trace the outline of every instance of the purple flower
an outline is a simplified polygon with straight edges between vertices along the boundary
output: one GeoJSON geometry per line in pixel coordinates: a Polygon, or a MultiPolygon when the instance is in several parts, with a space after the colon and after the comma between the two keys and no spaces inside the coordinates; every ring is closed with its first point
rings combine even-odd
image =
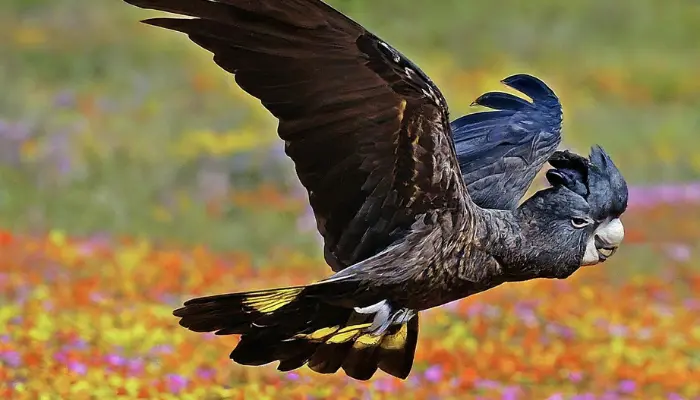
{"type": "Polygon", "coordinates": [[[136,375],[141,373],[144,369],[144,364],[143,360],[137,358],[135,359],[129,359],[126,364],[128,369],[130,373],[136,375]]]}
{"type": "Polygon", "coordinates": [[[21,358],[19,353],[15,351],[6,351],[4,352],[0,352],[0,360],[5,362],[5,363],[11,367],[15,368],[20,366],[21,362],[21,358]]]}
{"type": "Polygon", "coordinates": [[[628,329],[624,326],[616,324],[610,324],[608,328],[609,333],[613,336],[620,337],[626,337],[628,329]]]}
{"type": "Polygon", "coordinates": [[[515,314],[519,317],[519,319],[529,326],[533,326],[537,324],[538,320],[534,310],[534,305],[530,302],[520,302],[515,305],[514,310],[515,314]]]}
{"type": "Polygon", "coordinates": [[[451,311],[455,311],[458,309],[459,305],[459,301],[453,301],[448,303],[447,303],[442,306],[443,309],[451,311]]]}
{"type": "Polygon", "coordinates": [[[98,292],[91,292],[89,295],[90,300],[95,303],[98,303],[106,299],[106,296],[105,296],[98,292]]]}
{"type": "Polygon", "coordinates": [[[18,141],[20,142],[25,140],[32,136],[32,128],[29,124],[21,122],[7,122],[0,119],[0,138],[5,139],[11,141],[18,141]]]}
{"type": "Polygon", "coordinates": [[[125,361],[124,358],[118,355],[114,354],[109,354],[106,358],[107,363],[111,364],[113,366],[120,366],[124,365],[125,361]]]}
{"type": "Polygon", "coordinates": [[[694,183],[671,185],[667,184],[654,186],[634,187],[629,187],[629,203],[630,207],[650,207],[662,203],[670,204],[685,203],[696,203],[700,201],[700,183],[694,181],[694,183]]]}
{"type": "Polygon", "coordinates": [[[54,308],[54,303],[49,300],[47,300],[42,303],[43,308],[48,311],[52,311],[54,308]]]}
{"type": "Polygon", "coordinates": [[[55,96],[54,100],[54,104],[58,107],[65,108],[69,108],[74,107],[76,98],[75,93],[65,90],[60,92],[55,96]]]}
{"type": "Polygon", "coordinates": [[[436,365],[437,366],[432,366],[427,369],[424,373],[425,379],[431,382],[435,382],[439,381],[442,377],[442,369],[440,366],[436,365]]]}
{"type": "Polygon", "coordinates": [[[679,262],[686,262],[690,260],[691,256],[691,252],[690,248],[686,245],[682,244],[676,244],[668,246],[666,250],[667,255],[673,260],[679,262]]]}
{"type": "Polygon", "coordinates": [[[492,380],[484,379],[477,379],[475,383],[475,387],[482,389],[496,389],[501,387],[501,385],[497,382],[492,380]]]}
{"type": "Polygon", "coordinates": [[[548,400],[564,400],[564,396],[560,393],[554,393],[556,394],[552,394],[551,396],[546,399],[548,400]]]}
{"type": "Polygon", "coordinates": [[[169,345],[165,344],[158,344],[160,345],[153,346],[149,351],[153,354],[167,354],[172,353],[173,349],[173,347],[169,345]]]}
{"type": "Polygon", "coordinates": [[[567,326],[563,325],[557,325],[557,332],[559,336],[565,339],[571,339],[575,337],[575,331],[571,328],[567,326]]]}
{"type": "Polygon", "coordinates": [[[73,348],[78,349],[86,349],[88,346],[87,342],[84,339],[80,338],[76,338],[72,341],[71,345],[73,348]]]}
{"type": "Polygon", "coordinates": [[[394,388],[390,380],[386,379],[380,379],[376,381],[374,385],[377,390],[383,392],[390,392],[394,391],[394,388]]]}
{"type": "Polygon", "coordinates": [[[624,393],[630,393],[634,392],[636,388],[636,384],[634,381],[630,380],[624,380],[620,382],[619,386],[619,390],[624,393]]]}
{"type": "Polygon", "coordinates": [[[572,382],[576,383],[580,382],[583,378],[583,374],[581,372],[577,371],[573,371],[569,372],[569,380],[572,382]]]}
{"type": "Polygon", "coordinates": [[[686,308],[690,310],[696,310],[700,309],[700,299],[686,299],[683,303],[686,308]]]}
{"type": "Polygon", "coordinates": [[[217,337],[214,332],[207,332],[201,335],[205,340],[213,340],[217,338],[217,337]]]}
{"type": "Polygon", "coordinates": [[[68,368],[72,371],[80,375],[85,375],[87,372],[87,366],[84,364],[80,362],[74,361],[70,361],[68,364],[68,368]]]}
{"type": "Polygon", "coordinates": [[[481,303],[475,303],[469,307],[467,311],[467,315],[470,317],[474,317],[479,315],[483,313],[484,309],[484,305],[481,303]]]}
{"type": "Polygon", "coordinates": [[[620,396],[615,392],[606,392],[601,396],[601,400],[616,400],[620,398],[620,396]]]}
{"type": "MultiPolygon", "coordinates": [[[[215,376],[216,372],[214,369],[208,368],[199,368],[197,371],[198,378],[199,377],[203,379],[211,379],[215,376]]],[[[298,374],[293,373],[289,373],[287,376],[288,380],[289,379],[295,380],[298,379],[298,374]],[[291,379],[290,375],[292,374],[296,375],[296,377],[291,379]]]]}
{"type": "Polygon", "coordinates": [[[67,356],[66,352],[62,351],[59,351],[54,354],[54,359],[60,363],[65,363],[67,360],[67,356]]]}
{"type": "Polygon", "coordinates": [[[652,333],[652,329],[650,328],[640,328],[637,334],[638,339],[647,340],[651,337],[652,333]]]}
{"type": "Polygon", "coordinates": [[[516,400],[520,391],[520,389],[516,386],[511,386],[504,388],[502,391],[502,399],[505,400],[516,400]]]}
{"type": "Polygon", "coordinates": [[[287,379],[295,381],[299,380],[300,376],[298,373],[293,372],[289,372],[288,374],[287,372],[287,379]]]}
{"type": "Polygon", "coordinates": [[[166,377],[169,391],[173,393],[178,393],[186,388],[188,382],[186,378],[180,375],[174,374],[168,374],[166,377]]]}

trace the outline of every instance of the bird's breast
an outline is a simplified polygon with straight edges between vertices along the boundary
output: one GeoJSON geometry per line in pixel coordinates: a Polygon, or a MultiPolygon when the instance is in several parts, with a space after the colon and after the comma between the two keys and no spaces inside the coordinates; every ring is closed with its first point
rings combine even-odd
{"type": "Polygon", "coordinates": [[[454,245],[452,251],[443,252],[431,262],[423,266],[420,272],[406,289],[406,308],[418,310],[423,310],[435,307],[485,291],[502,283],[500,267],[496,261],[487,254],[473,247],[472,242],[462,245],[454,245]]]}

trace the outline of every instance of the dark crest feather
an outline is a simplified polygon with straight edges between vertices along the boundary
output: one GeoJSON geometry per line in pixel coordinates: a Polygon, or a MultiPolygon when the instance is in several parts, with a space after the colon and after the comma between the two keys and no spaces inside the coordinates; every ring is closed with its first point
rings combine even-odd
{"type": "Polygon", "coordinates": [[[554,168],[549,170],[546,175],[548,181],[554,186],[563,186],[586,198],[591,208],[591,212],[596,219],[603,219],[607,217],[618,217],[627,209],[628,191],[626,181],[609,156],[602,147],[597,145],[592,147],[590,155],[586,158],[568,151],[557,151],[550,157],[549,162],[554,168]]]}

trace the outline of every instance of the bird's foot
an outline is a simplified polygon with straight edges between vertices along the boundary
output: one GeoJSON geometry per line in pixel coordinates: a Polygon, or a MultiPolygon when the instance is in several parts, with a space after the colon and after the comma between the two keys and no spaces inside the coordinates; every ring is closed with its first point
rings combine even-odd
{"type": "Polygon", "coordinates": [[[387,300],[382,300],[382,301],[367,307],[355,307],[355,312],[359,314],[369,315],[374,314],[372,324],[368,329],[372,335],[382,335],[391,325],[401,325],[407,322],[416,315],[416,311],[406,308],[395,309],[387,300]]]}

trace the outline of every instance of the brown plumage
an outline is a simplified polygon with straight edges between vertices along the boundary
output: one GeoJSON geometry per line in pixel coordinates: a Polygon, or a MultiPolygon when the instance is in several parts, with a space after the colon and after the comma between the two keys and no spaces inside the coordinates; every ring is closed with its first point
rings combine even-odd
{"type": "MultiPolygon", "coordinates": [[[[409,376],[418,336],[418,312],[504,283],[541,277],[566,278],[582,264],[583,255],[604,220],[572,228],[572,218],[587,218],[591,207],[584,194],[571,190],[563,180],[515,210],[489,210],[478,207],[468,195],[456,157],[446,102],[439,90],[421,70],[392,47],[320,0],[125,0],[134,5],[195,18],[151,18],[145,23],[185,33],[195,43],[213,53],[215,63],[234,75],[241,88],[258,99],[279,121],[278,133],[309,196],[319,230],[324,239],[326,261],[336,273],[326,280],[305,286],[220,295],[189,300],[173,314],[181,318],[180,324],[194,331],[242,335],[230,358],[244,365],[260,365],[279,360],[278,370],[291,370],[306,364],[319,373],[333,373],[341,368],[355,379],[369,379],[378,368],[401,379],[409,376]],[[553,233],[562,234],[559,245],[548,247],[553,233]]],[[[610,160],[608,174],[617,172],[610,160]]],[[[619,198],[621,188],[611,188],[619,198]]]]}

